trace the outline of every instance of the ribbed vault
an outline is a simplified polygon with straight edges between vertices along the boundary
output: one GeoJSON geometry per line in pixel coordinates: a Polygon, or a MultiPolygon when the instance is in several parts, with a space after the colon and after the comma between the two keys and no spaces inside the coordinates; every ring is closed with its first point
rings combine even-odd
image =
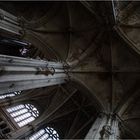
{"type": "MultiPolygon", "coordinates": [[[[140,69],[140,49],[139,26],[140,28],[139,19],[140,13],[139,2],[116,2],[118,1],[112,2],[111,1],[105,2],[84,1],[70,2],[64,1],[66,2],[18,2],[0,3],[1,7],[21,18],[21,23],[23,23],[24,31],[22,39],[32,43],[30,57],[35,58],[39,57],[43,59],[58,61],[63,61],[71,67],[68,72],[72,82],[69,82],[65,85],[54,87],[53,92],[54,94],[47,99],[49,104],[43,104],[47,102],[44,100],[41,104],[51,110],[55,110],[57,105],[58,99],[63,99],[63,92],[67,94],[71,100],[73,96],[75,101],[79,103],[83,102],[84,106],[88,106],[89,108],[80,107],[84,113],[90,113],[86,120],[80,120],[84,122],[92,118],[91,122],[94,122],[94,117],[92,116],[99,114],[96,112],[114,113],[118,115],[124,123],[125,125],[122,136],[123,138],[127,138],[128,133],[134,138],[140,138],[140,113],[139,108],[140,104],[139,95],[140,69]],[[84,101],[84,96],[88,96],[92,99],[88,105],[88,101],[84,101]],[[82,90],[87,94],[88,95],[83,95],[82,90]],[[78,84],[72,84],[74,82],[78,84]]],[[[78,138],[82,137],[82,132],[84,129],[84,123],[77,122],[79,116],[83,116],[76,109],[72,102],[64,99],[67,105],[68,106],[62,105],[63,109],[61,110],[61,106],[45,120],[54,121],[58,128],[61,122],[63,128],[59,128],[67,132],[62,131],[62,137],[71,138],[78,138]],[[65,118],[70,119],[62,113],[62,111],[72,118],[69,120],[65,120],[65,118]],[[64,124],[64,120],[74,124],[70,127],[68,123],[64,124]],[[70,114],[69,113],[74,111],[73,107],[77,112],[70,114]],[[66,112],[69,107],[70,112],[66,112]],[[76,129],[75,125],[79,125],[77,129],[76,129]],[[73,132],[74,127],[77,131],[73,132]],[[79,127],[83,128],[81,131],[79,127]]],[[[44,94],[44,89],[39,89],[39,92],[43,99],[47,91],[44,94]]],[[[90,127],[90,122],[85,127],[87,132],[90,127]]],[[[38,89],[33,92],[38,92],[38,89]]]]}

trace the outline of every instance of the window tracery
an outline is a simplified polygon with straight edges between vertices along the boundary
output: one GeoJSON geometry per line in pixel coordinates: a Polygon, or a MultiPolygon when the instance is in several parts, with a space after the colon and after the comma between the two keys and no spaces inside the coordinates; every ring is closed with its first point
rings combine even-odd
{"type": "Polygon", "coordinates": [[[21,93],[21,91],[15,91],[17,92],[8,93],[0,95],[0,99],[5,99],[7,97],[13,97],[17,95],[20,95],[21,93]]]}
{"type": "Polygon", "coordinates": [[[33,106],[35,105],[27,104],[22,104],[12,107],[8,108],[7,111],[10,115],[10,116],[14,118],[15,122],[17,123],[19,127],[21,127],[33,121],[39,116],[39,112],[36,107],[33,106]]]}
{"type": "Polygon", "coordinates": [[[28,139],[30,140],[59,140],[59,136],[57,132],[57,131],[50,127],[46,127],[46,128],[40,130],[34,134],[28,139]]]}

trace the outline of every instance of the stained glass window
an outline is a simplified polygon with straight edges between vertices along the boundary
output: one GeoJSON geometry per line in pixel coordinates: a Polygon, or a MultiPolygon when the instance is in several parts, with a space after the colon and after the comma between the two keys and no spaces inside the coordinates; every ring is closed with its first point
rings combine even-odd
{"type": "Polygon", "coordinates": [[[36,119],[39,115],[39,111],[37,110],[38,109],[33,106],[35,105],[27,104],[21,104],[16,106],[8,108],[7,111],[10,115],[10,116],[14,118],[15,122],[20,126],[18,127],[21,127],[35,120],[35,117],[36,119]]]}
{"type": "Polygon", "coordinates": [[[8,93],[0,95],[0,99],[3,99],[7,97],[11,97],[21,94],[21,91],[17,91],[17,92],[8,93]]]}
{"type": "Polygon", "coordinates": [[[59,140],[59,136],[57,132],[57,131],[50,127],[46,127],[46,128],[40,130],[34,134],[28,139],[30,140],[59,140]]]}

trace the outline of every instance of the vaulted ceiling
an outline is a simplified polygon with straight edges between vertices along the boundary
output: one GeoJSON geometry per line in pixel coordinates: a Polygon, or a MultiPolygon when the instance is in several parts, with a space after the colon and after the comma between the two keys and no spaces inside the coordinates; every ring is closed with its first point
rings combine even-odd
{"type": "Polygon", "coordinates": [[[79,89],[85,88],[93,98],[100,107],[99,110],[108,113],[112,112],[117,113],[122,120],[129,129],[128,131],[135,137],[140,138],[140,113],[139,109],[140,105],[139,91],[140,73],[140,39],[139,35],[140,29],[140,8],[139,6],[140,2],[123,1],[117,2],[105,1],[107,2],[83,1],[79,1],[75,2],[14,2],[0,3],[1,7],[17,16],[22,17],[20,21],[24,23],[25,32],[23,39],[32,43],[37,50],[33,55],[34,57],[39,56],[46,59],[58,61],[62,61],[71,66],[69,72],[70,77],[72,81],[77,82],[80,86],[76,87],[79,89]]]}

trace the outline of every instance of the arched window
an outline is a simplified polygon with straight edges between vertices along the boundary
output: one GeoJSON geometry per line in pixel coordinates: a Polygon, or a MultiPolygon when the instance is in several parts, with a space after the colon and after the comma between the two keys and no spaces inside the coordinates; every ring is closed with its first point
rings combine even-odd
{"type": "Polygon", "coordinates": [[[59,140],[59,136],[57,132],[57,131],[50,127],[46,127],[46,128],[40,130],[34,134],[30,137],[29,136],[29,140],[59,140]]]}
{"type": "Polygon", "coordinates": [[[3,99],[7,97],[11,97],[21,94],[21,91],[17,91],[17,92],[8,93],[0,95],[0,99],[3,99]]]}
{"type": "Polygon", "coordinates": [[[18,127],[21,127],[35,120],[35,117],[36,119],[39,115],[39,111],[37,110],[38,109],[33,106],[35,105],[27,104],[21,104],[16,106],[8,108],[7,111],[10,115],[10,116],[14,118],[15,122],[20,126],[18,127]]]}

